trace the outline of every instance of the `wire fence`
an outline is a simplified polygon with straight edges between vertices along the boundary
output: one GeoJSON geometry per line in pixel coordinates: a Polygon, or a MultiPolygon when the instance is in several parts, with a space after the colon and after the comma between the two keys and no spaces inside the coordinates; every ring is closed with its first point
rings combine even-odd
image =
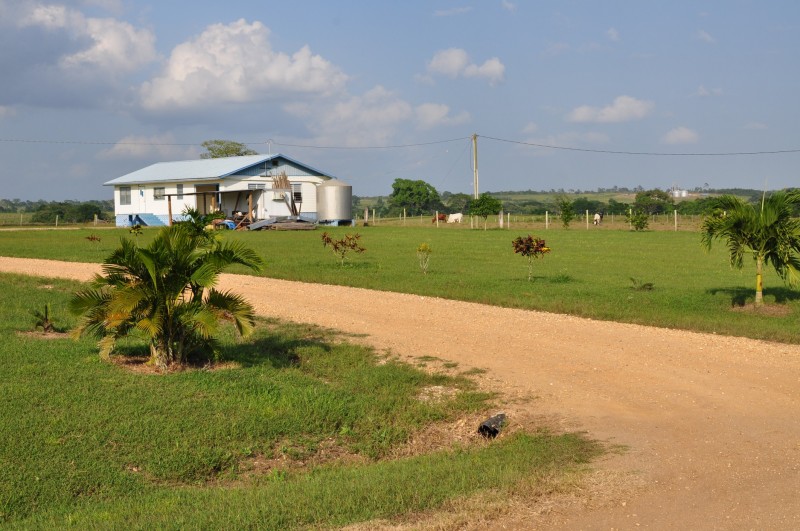
{"type": "MultiPolygon", "coordinates": [[[[559,230],[564,228],[558,214],[551,213],[532,215],[525,215],[508,213],[490,216],[485,220],[481,217],[464,215],[460,223],[449,223],[445,220],[438,220],[436,215],[382,217],[378,214],[370,212],[367,224],[377,226],[429,226],[433,228],[465,229],[483,229],[485,224],[486,228],[514,230],[524,229],[533,230],[559,230]]],[[[655,214],[649,217],[647,230],[699,231],[703,216],[680,214],[675,211],[671,213],[655,214]]],[[[598,225],[594,224],[593,213],[576,216],[569,224],[569,229],[602,230],[634,230],[624,214],[606,214],[598,225]]],[[[365,220],[364,215],[355,216],[356,225],[363,225],[365,220]]]]}

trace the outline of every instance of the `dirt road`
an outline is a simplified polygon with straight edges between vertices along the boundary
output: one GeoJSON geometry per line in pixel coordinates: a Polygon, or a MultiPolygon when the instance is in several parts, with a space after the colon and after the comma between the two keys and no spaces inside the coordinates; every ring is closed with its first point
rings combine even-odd
{"type": "MultiPolygon", "coordinates": [[[[403,356],[433,356],[457,362],[462,369],[473,367],[485,369],[488,384],[500,390],[536,396],[532,402],[510,404],[506,410],[513,419],[538,415],[571,430],[585,430],[592,437],[627,447],[627,451],[608,457],[597,465],[609,482],[596,484],[579,502],[556,504],[546,515],[512,514],[504,524],[515,528],[615,529],[800,529],[800,346],[605,322],[432,298],[333,286],[325,286],[224,274],[221,287],[235,289],[253,302],[259,314],[312,323],[366,336],[368,343],[403,356]]],[[[98,266],[0,257],[0,270],[64,278],[87,279],[98,266]]]]}

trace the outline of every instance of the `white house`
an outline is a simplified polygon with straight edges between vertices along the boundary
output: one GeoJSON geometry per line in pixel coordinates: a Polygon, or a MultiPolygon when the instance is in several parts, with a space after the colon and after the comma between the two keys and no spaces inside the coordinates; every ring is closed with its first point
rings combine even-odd
{"type": "Polygon", "coordinates": [[[168,225],[171,216],[173,221],[181,220],[184,209],[188,207],[195,208],[203,214],[220,211],[229,216],[236,212],[250,213],[252,221],[291,215],[282,191],[273,191],[273,177],[285,173],[290,183],[292,196],[298,208],[300,216],[312,220],[317,220],[317,185],[334,177],[280,154],[190,160],[157,163],[104,183],[107,186],[114,186],[116,226],[147,225],[168,225]]]}

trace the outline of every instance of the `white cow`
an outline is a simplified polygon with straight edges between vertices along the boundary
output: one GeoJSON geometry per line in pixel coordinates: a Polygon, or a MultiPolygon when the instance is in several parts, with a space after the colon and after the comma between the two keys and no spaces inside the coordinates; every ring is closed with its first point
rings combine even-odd
{"type": "Polygon", "coordinates": [[[463,214],[461,213],[457,213],[453,214],[449,214],[447,218],[447,223],[461,223],[463,218],[463,214]]]}

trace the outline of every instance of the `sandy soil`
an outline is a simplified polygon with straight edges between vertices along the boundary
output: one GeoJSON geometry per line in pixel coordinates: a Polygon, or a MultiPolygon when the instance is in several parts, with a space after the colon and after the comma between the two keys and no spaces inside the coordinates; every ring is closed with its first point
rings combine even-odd
{"type": "MultiPolygon", "coordinates": [[[[607,322],[417,296],[223,274],[222,286],[243,293],[255,306],[259,314],[321,325],[364,336],[366,342],[404,357],[433,356],[458,363],[460,369],[485,368],[483,383],[512,397],[533,396],[533,401],[510,400],[505,409],[512,421],[527,422],[535,418],[571,430],[585,430],[591,437],[627,447],[626,451],[610,455],[598,463],[595,479],[577,499],[549,501],[547,509],[525,506],[504,516],[500,526],[508,528],[620,529],[800,529],[800,346],[607,322]]],[[[0,258],[0,271],[86,280],[98,266],[25,259],[0,258]]]]}

